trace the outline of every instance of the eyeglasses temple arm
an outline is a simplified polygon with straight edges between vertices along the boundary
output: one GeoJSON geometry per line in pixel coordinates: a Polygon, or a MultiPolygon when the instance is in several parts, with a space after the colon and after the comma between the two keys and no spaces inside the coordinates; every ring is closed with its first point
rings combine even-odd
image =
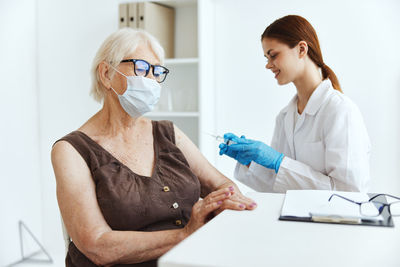
{"type": "Polygon", "coordinates": [[[382,194],[378,194],[369,199],[369,201],[371,201],[380,196],[387,196],[400,200],[400,198],[389,194],[385,194],[381,193],[382,194]]]}
{"type": "Polygon", "coordinates": [[[333,196],[336,196],[346,200],[353,203],[357,204],[361,204],[361,202],[358,202],[347,198],[337,194],[332,194],[328,201],[330,201],[333,196]]]}

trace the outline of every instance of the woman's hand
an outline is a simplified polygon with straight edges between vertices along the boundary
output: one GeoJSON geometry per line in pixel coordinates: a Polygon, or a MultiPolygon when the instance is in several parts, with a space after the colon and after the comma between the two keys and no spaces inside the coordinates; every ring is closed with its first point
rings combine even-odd
{"type": "Polygon", "coordinates": [[[192,211],[190,219],[188,223],[184,229],[185,235],[187,236],[191,234],[206,223],[215,216],[214,211],[218,210],[223,204],[226,201],[232,196],[231,190],[228,188],[223,188],[213,192],[209,194],[203,199],[196,202],[192,208],[192,211]]]}
{"type": "Polygon", "coordinates": [[[239,210],[251,210],[256,209],[257,205],[255,201],[243,195],[239,189],[236,184],[231,181],[229,181],[217,187],[218,190],[225,188],[225,189],[228,188],[231,193],[231,196],[223,202],[221,206],[216,210],[215,209],[214,214],[215,216],[222,212],[222,211],[226,209],[239,210]]]}

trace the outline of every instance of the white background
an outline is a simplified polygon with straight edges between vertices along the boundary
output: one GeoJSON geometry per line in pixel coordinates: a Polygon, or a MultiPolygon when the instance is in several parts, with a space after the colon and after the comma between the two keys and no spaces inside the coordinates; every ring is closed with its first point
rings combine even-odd
{"type": "MultiPolygon", "coordinates": [[[[94,0],[81,1],[27,0],[0,0],[0,124],[0,168],[0,267],[19,258],[19,248],[17,222],[22,218],[55,257],[63,254],[64,246],[62,238],[58,208],[55,195],[55,181],[50,161],[50,150],[54,141],[77,128],[101,107],[89,97],[90,80],[89,73],[92,59],[101,43],[108,35],[117,29],[118,3],[124,1],[94,0]]],[[[400,19],[400,1],[321,1],[313,0],[307,1],[215,0],[215,78],[216,128],[219,135],[228,131],[270,143],[276,115],[294,95],[296,89],[291,85],[279,87],[271,74],[264,69],[265,62],[260,43],[260,35],[267,26],[276,19],[287,14],[298,14],[307,18],[314,26],[319,36],[325,63],[334,70],[340,81],[343,90],[359,107],[364,117],[373,147],[371,159],[372,192],[385,192],[400,195],[400,140],[400,108],[398,104],[400,97],[400,37],[399,33],[400,19]]],[[[228,176],[232,176],[234,161],[224,157],[217,157],[216,166],[228,176]]]]}

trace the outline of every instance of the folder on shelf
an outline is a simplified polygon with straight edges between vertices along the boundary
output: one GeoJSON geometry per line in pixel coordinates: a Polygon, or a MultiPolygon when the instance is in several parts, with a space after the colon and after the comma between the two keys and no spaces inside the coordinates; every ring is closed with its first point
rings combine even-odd
{"type": "MultiPolygon", "coordinates": [[[[332,194],[337,194],[359,202],[366,201],[376,194],[371,194],[356,192],[345,192],[321,190],[288,190],[286,193],[285,199],[279,220],[284,220],[310,222],[332,223],[375,226],[394,227],[393,221],[386,209],[378,216],[369,217],[360,215],[359,205],[339,198],[335,198],[328,202],[328,200],[332,194]]],[[[379,201],[384,202],[387,200],[381,198],[379,201]]]]}
{"type": "Polygon", "coordinates": [[[157,38],[161,45],[164,49],[166,58],[173,58],[174,56],[175,21],[175,9],[161,4],[150,2],[140,2],[136,3],[120,4],[119,9],[120,16],[119,26],[120,28],[125,27],[137,28],[144,29],[157,38]]]}
{"type": "Polygon", "coordinates": [[[120,4],[119,7],[119,28],[128,27],[128,4],[120,4]]]}
{"type": "Polygon", "coordinates": [[[138,16],[137,3],[128,3],[128,11],[127,9],[128,16],[128,20],[127,27],[134,28],[138,28],[138,16]]]}
{"type": "Polygon", "coordinates": [[[174,45],[175,11],[173,8],[158,4],[149,2],[138,3],[138,16],[139,20],[138,27],[147,31],[156,37],[164,48],[166,58],[174,58],[174,45]]]}

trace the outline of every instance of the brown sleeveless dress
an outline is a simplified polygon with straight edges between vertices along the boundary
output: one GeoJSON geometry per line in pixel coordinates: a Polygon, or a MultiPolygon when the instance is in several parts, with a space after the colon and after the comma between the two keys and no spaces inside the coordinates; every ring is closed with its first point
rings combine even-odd
{"type": "MultiPolygon", "coordinates": [[[[147,177],[136,174],[83,132],[75,131],[60,139],[68,142],[78,151],[89,167],[95,185],[98,204],[107,223],[113,230],[124,231],[155,231],[181,228],[186,225],[190,217],[192,205],[200,198],[200,184],[198,179],[191,170],[183,154],[176,145],[173,124],[168,121],[152,121],[155,157],[155,162],[152,177],[147,177]]],[[[78,267],[95,266],[71,241],[66,258],[66,267],[78,267]]],[[[119,265],[114,266],[157,266],[157,259],[137,264],[119,265]]]]}

